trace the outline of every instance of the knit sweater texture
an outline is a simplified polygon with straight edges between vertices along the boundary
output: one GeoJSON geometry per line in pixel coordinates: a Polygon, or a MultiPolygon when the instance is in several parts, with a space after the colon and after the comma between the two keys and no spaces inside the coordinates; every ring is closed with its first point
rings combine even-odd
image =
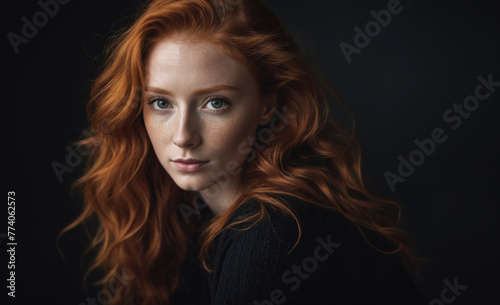
{"type": "MultiPolygon", "coordinates": [[[[233,228],[227,229],[218,235],[214,243],[211,264],[213,272],[208,273],[202,268],[198,259],[198,248],[192,248],[181,270],[181,277],[179,287],[174,293],[172,304],[252,305],[297,304],[422,304],[428,303],[404,266],[399,254],[384,254],[371,247],[353,223],[338,213],[302,201],[290,196],[282,195],[278,197],[291,208],[299,220],[302,233],[298,244],[293,248],[299,233],[295,219],[270,207],[266,207],[268,216],[250,228],[250,222],[240,224],[233,228]]],[[[230,222],[256,213],[260,208],[260,204],[254,200],[249,200],[241,205],[231,217],[230,222]]],[[[364,233],[370,243],[379,249],[387,251],[395,249],[394,245],[386,238],[365,229],[364,233]]]]}

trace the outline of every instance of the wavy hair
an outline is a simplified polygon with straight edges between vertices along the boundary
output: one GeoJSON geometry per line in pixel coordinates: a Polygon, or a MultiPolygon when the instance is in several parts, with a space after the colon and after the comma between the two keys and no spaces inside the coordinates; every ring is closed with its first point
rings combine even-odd
{"type": "MultiPolygon", "coordinates": [[[[413,245],[409,236],[400,226],[401,207],[395,201],[379,198],[368,191],[363,180],[361,166],[361,149],[354,132],[354,119],[352,129],[340,126],[330,115],[328,100],[330,94],[354,117],[322,72],[309,60],[285,25],[271,10],[258,0],[154,0],[146,4],[130,25],[115,36],[109,45],[105,64],[93,84],[87,109],[92,136],[75,143],[91,150],[84,173],[73,185],[83,194],[83,213],[60,233],[97,219],[90,247],[97,252],[84,278],[93,270],[103,270],[103,277],[96,283],[104,285],[112,281],[117,271],[124,270],[136,278],[125,285],[115,280],[116,292],[110,304],[167,304],[179,283],[180,269],[190,243],[200,244],[200,255],[204,268],[210,271],[209,263],[210,249],[219,233],[237,223],[229,223],[232,214],[245,200],[254,199],[260,206],[259,212],[240,221],[258,222],[267,216],[266,208],[275,208],[291,216],[300,224],[292,209],[272,195],[286,194],[339,213],[356,224],[362,234],[364,227],[388,238],[395,244],[394,254],[399,252],[409,267],[416,267],[413,245]],[[198,214],[189,224],[178,215],[180,202],[198,211],[194,192],[181,190],[162,167],[153,151],[142,117],[142,90],[145,86],[145,59],[154,44],[172,34],[180,34],[208,41],[226,55],[245,64],[254,76],[263,94],[276,93],[276,110],[294,118],[287,121],[271,120],[278,131],[258,149],[253,149],[254,158],[245,164],[245,185],[242,194],[228,210],[203,224],[198,214]]],[[[259,131],[270,126],[259,126],[259,131]]]]}

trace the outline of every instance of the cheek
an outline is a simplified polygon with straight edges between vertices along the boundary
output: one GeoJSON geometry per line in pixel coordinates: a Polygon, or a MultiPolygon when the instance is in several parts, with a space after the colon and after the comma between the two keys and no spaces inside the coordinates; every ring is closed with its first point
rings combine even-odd
{"type": "Polygon", "coordinates": [[[248,119],[246,120],[241,120],[228,124],[221,128],[215,129],[210,134],[210,141],[213,147],[219,151],[219,156],[227,161],[234,160],[240,163],[248,156],[249,150],[253,142],[253,138],[255,134],[257,126],[253,121],[248,119]]]}
{"type": "Polygon", "coordinates": [[[165,133],[165,129],[160,121],[154,120],[154,116],[153,116],[147,111],[145,111],[143,116],[145,127],[151,142],[157,156],[162,151],[160,151],[164,146],[166,142],[166,137],[169,136],[165,133]]]}

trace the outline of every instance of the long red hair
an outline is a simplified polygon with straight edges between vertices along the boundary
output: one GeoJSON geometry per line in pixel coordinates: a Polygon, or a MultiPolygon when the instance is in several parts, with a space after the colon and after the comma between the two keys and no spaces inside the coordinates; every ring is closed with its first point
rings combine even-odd
{"type": "Polygon", "coordinates": [[[415,267],[415,258],[410,237],[399,226],[401,208],[396,202],[376,197],[366,189],[361,170],[361,149],[352,129],[342,127],[333,120],[329,112],[329,93],[352,114],[323,75],[304,55],[296,41],[279,18],[259,0],[152,0],[129,26],[111,41],[107,61],[91,89],[91,97],[87,108],[92,136],[75,144],[91,148],[84,175],[74,184],[83,193],[84,205],[82,214],[62,231],[64,232],[93,218],[98,221],[90,248],[97,250],[96,255],[86,275],[96,269],[104,271],[104,276],[98,283],[105,286],[120,269],[136,277],[116,293],[111,304],[122,304],[132,300],[138,304],[167,304],[178,283],[180,270],[190,242],[200,242],[203,266],[209,271],[209,253],[215,237],[228,226],[231,214],[243,203],[253,197],[261,206],[260,212],[242,221],[259,221],[266,216],[266,208],[273,207],[297,219],[291,209],[273,195],[286,194],[340,213],[358,226],[363,234],[363,228],[372,230],[390,239],[396,246],[392,253],[399,252],[409,266],[415,267]],[[144,59],[155,42],[174,33],[207,40],[225,54],[245,64],[255,77],[263,94],[274,92],[277,96],[276,110],[291,120],[274,120],[275,134],[261,148],[253,150],[254,158],[245,165],[245,185],[242,194],[229,209],[202,227],[198,216],[187,222],[179,214],[179,204],[198,210],[193,192],[180,189],[162,167],[153,151],[142,117],[142,90],[145,86],[144,59]]]}

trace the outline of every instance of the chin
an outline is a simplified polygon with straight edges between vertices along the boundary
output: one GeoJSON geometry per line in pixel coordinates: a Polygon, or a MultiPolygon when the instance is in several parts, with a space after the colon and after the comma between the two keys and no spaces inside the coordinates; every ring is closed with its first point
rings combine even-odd
{"type": "Polygon", "coordinates": [[[173,179],[177,186],[183,190],[186,191],[200,191],[210,186],[211,182],[207,181],[195,181],[199,179],[197,179],[193,177],[187,177],[183,178],[173,179]]]}

